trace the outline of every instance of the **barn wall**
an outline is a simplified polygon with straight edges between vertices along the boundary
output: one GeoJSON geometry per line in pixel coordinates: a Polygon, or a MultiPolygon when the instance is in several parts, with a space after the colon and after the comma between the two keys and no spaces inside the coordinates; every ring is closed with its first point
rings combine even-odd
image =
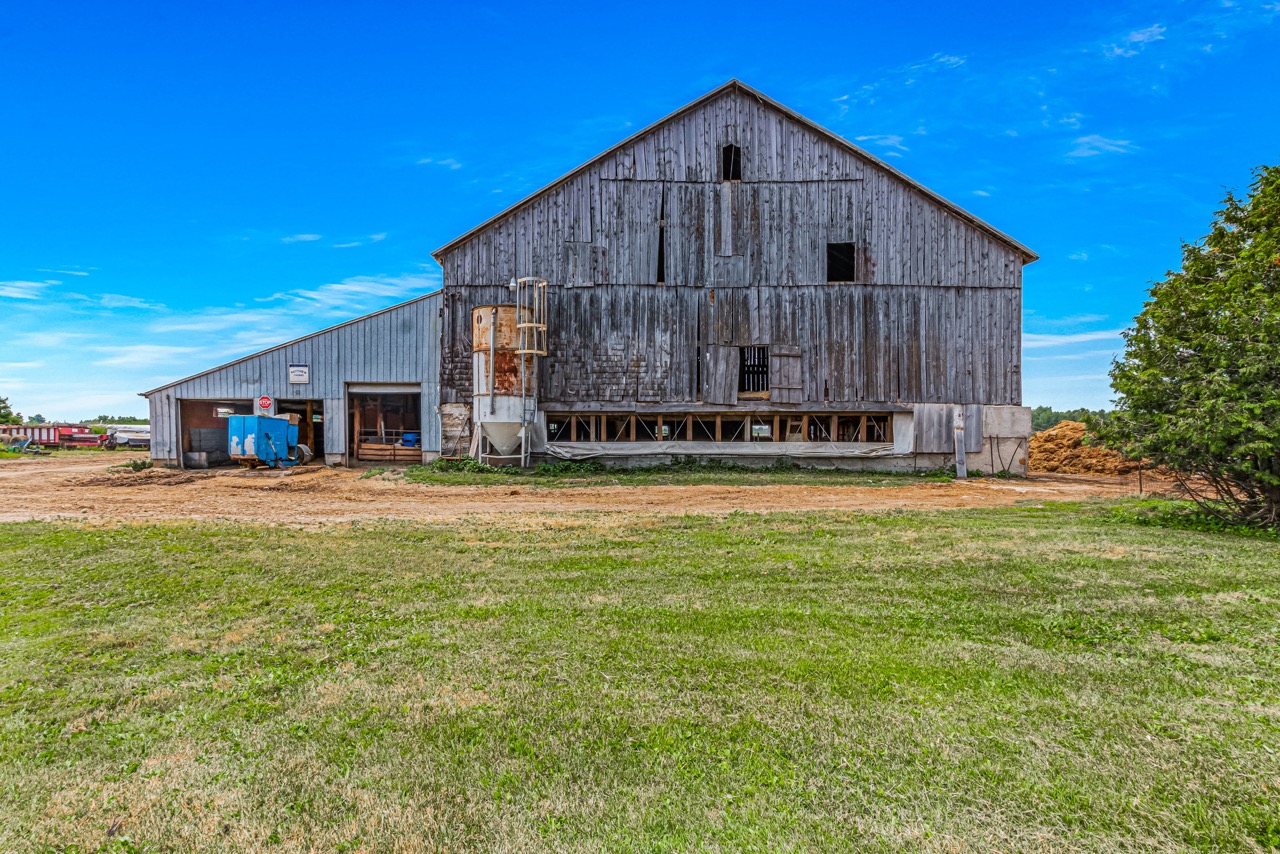
{"type": "Polygon", "coordinates": [[[446,297],[442,355],[442,402],[452,405],[470,402],[471,376],[469,311],[473,306],[512,299],[505,285],[514,276],[538,276],[550,280],[550,349],[540,391],[543,402],[694,403],[697,399],[699,348],[706,345],[784,344],[802,347],[805,402],[924,402],[1021,404],[1021,270],[1024,259],[1018,250],[894,174],[740,90],[733,89],[672,119],[635,142],[440,253],[446,297]],[[828,284],[826,243],[854,243],[861,252],[857,282],[828,284]],[[720,181],[720,150],[728,143],[742,148],[742,181],[720,181]],[[664,269],[659,270],[658,242],[663,242],[664,269]]]}
{"type": "Polygon", "coordinates": [[[413,383],[422,385],[423,450],[438,451],[440,440],[438,407],[440,396],[440,296],[439,292],[255,355],[149,393],[150,410],[153,427],[152,458],[171,462],[181,456],[178,450],[177,400],[184,399],[253,399],[265,393],[275,399],[323,399],[325,403],[325,442],[328,450],[341,452],[347,445],[346,385],[352,383],[413,383]],[[287,368],[292,362],[310,365],[310,384],[288,384],[287,368]]]}

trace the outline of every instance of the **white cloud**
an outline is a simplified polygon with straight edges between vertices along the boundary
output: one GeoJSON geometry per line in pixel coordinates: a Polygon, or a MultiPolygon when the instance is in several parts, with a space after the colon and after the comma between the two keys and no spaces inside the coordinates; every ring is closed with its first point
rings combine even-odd
{"type": "Polygon", "coordinates": [[[1073,143],[1076,147],[1068,153],[1068,157],[1077,158],[1094,156],[1104,153],[1130,153],[1137,150],[1137,146],[1128,140],[1111,139],[1094,134],[1075,139],[1073,143]]]}
{"type": "Polygon", "coordinates": [[[855,140],[861,142],[867,142],[877,146],[894,149],[901,151],[908,151],[909,149],[902,144],[904,137],[900,135],[884,134],[879,135],[862,135],[855,137],[855,140]]]}
{"type": "Polygon", "coordinates": [[[973,195],[981,197],[987,197],[991,196],[991,193],[985,190],[980,189],[972,191],[973,195]]]}
{"type": "Polygon", "coordinates": [[[114,294],[104,294],[97,300],[104,308],[134,308],[150,310],[160,310],[165,308],[164,304],[149,302],[134,296],[114,294]]]}
{"type": "Polygon", "coordinates": [[[1067,257],[1071,260],[1078,261],[1087,261],[1089,257],[1088,253],[1082,250],[1071,254],[1067,257]]]}
{"type": "Polygon", "coordinates": [[[1114,339],[1119,340],[1124,329],[1114,329],[1070,334],[1057,334],[1023,333],[1023,349],[1049,348],[1088,342],[1114,339]]]}
{"type": "Polygon", "coordinates": [[[1131,32],[1118,43],[1106,45],[1103,50],[1105,56],[1109,58],[1121,58],[1135,56],[1146,46],[1157,41],[1163,40],[1167,28],[1159,24],[1154,25],[1131,32]]]}
{"type": "Polygon", "coordinates": [[[388,236],[387,233],[383,232],[384,233],[380,233],[369,235],[368,238],[371,242],[379,242],[383,240],[388,236]]]}
{"type": "Polygon", "coordinates": [[[42,292],[46,286],[46,282],[38,282],[17,280],[0,281],[0,297],[15,299],[25,299],[34,300],[41,299],[42,292]]]}
{"type": "Polygon", "coordinates": [[[333,248],[351,248],[360,246],[363,244],[359,241],[355,241],[353,242],[344,243],[338,244],[334,244],[333,248]]]}
{"type": "Polygon", "coordinates": [[[426,275],[402,275],[398,276],[358,276],[310,289],[298,289],[277,293],[256,301],[266,303],[277,302],[286,311],[307,314],[336,315],[348,315],[366,310],[372,303],[380,303],[389,298],[405,298],[426,293],[438,287],[438,278],[426,275]]]}
{"type": "Polygon", "coordinates": [[[155,365],[177,357],[189,355],[197,351],[195,347],[148,344],[136,344],[113,347],[97,347],[93,349],[111,354],[107,357],[96,361],[92,364],[105,367],[141,367],[155,365]]]}
{"type": "Polygon", "coordinates": [[[0,362],[0,371],[23,371],[36,369],[42,367],[45,363],[42,361],[25,361],[21,362],[0,362]]]}
{"type": "Polygon", "coordinates": [[[452,157],[444,158],[439,158],[425,157],[417,161],[417,165],[435,165],[447,168],[451,170],[456,170],[461,168],[462,164],[452,157]]]}
{"type": "MultiPolygon", "coordinates": [[[[91,274],[87,271],[76,269],[69,270],[59,269],[52,269],[40,268],[36,271],[41,272],[78,276],[88,276],[91,274]]],[[[93,270],[97,268],[89,268],[93,270]]]]}
{"type": "Polygon", "coordinates": [[[300,242],[310,242],[320,240],[323,235],[317,234],[304,233],[289,236],[281,238],[281,242],[288,244],[300,242]]]}

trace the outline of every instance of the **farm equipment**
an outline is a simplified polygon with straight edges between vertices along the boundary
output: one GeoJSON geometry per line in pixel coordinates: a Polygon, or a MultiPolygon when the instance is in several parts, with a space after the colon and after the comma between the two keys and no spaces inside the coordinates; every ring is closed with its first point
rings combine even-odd
{"type": "Polygon", "coordinates": [[[312,451],[305,445],[299,444],[299,415],[232,415],[227,418],[228,424],[228,453],[231,459],[246,467],[253,468],[264,465],[274,468],[288,467],[308,463],[312,458],[312,451]]]}
{"type": "Polygon", "coordinates": [[[19,434],[0,434],[0,450],[16,453],[35,455],[50,455],[52,451],[44,450],[30,436],[19,434]]]}

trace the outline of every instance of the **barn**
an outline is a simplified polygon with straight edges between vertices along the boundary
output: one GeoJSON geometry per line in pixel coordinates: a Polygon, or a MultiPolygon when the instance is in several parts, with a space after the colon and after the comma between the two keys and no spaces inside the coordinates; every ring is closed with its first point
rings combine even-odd
{"type": "Polygon", "coordinates": [[[219,439],[211,420],[268,393],[277,412],[320,413],[325,459],[333,463],[469,455],[497,464],[587,458],[626,464],[688,456],[760,463],[786,459],[846,467],[914,470],[947,464],[960,440],[974,467],[1024,472],[1030,413],[1021,404],[1021,268],[1038,257],[1028,248],[859,148],[738,81],[730,81],[627,139],[433,253],[442,270],[442,291],[150,392],[155,458],[179,462],[219,439]],[[309,385],[288,383],[294,364],[309,365],[309,385]],[[395,430],[420,433],[420,446],[406,446],[395,430]]]}

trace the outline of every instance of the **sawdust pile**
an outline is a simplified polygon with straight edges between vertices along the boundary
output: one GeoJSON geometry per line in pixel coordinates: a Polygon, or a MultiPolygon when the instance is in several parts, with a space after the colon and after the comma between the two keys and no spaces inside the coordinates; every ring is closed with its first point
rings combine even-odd
{"type": "Polygon", "coordinates": [[[1062,421],[1050,429],[1034,434],[1030,440],[1029,468],[1034,471],[1070,474],[1091,474],[1124,475],[1137,471],[1138,463],[1125,458],[1115,451],[1099,447],[1085,445],[1086,424],[1074,421],[1062,421]]]}

